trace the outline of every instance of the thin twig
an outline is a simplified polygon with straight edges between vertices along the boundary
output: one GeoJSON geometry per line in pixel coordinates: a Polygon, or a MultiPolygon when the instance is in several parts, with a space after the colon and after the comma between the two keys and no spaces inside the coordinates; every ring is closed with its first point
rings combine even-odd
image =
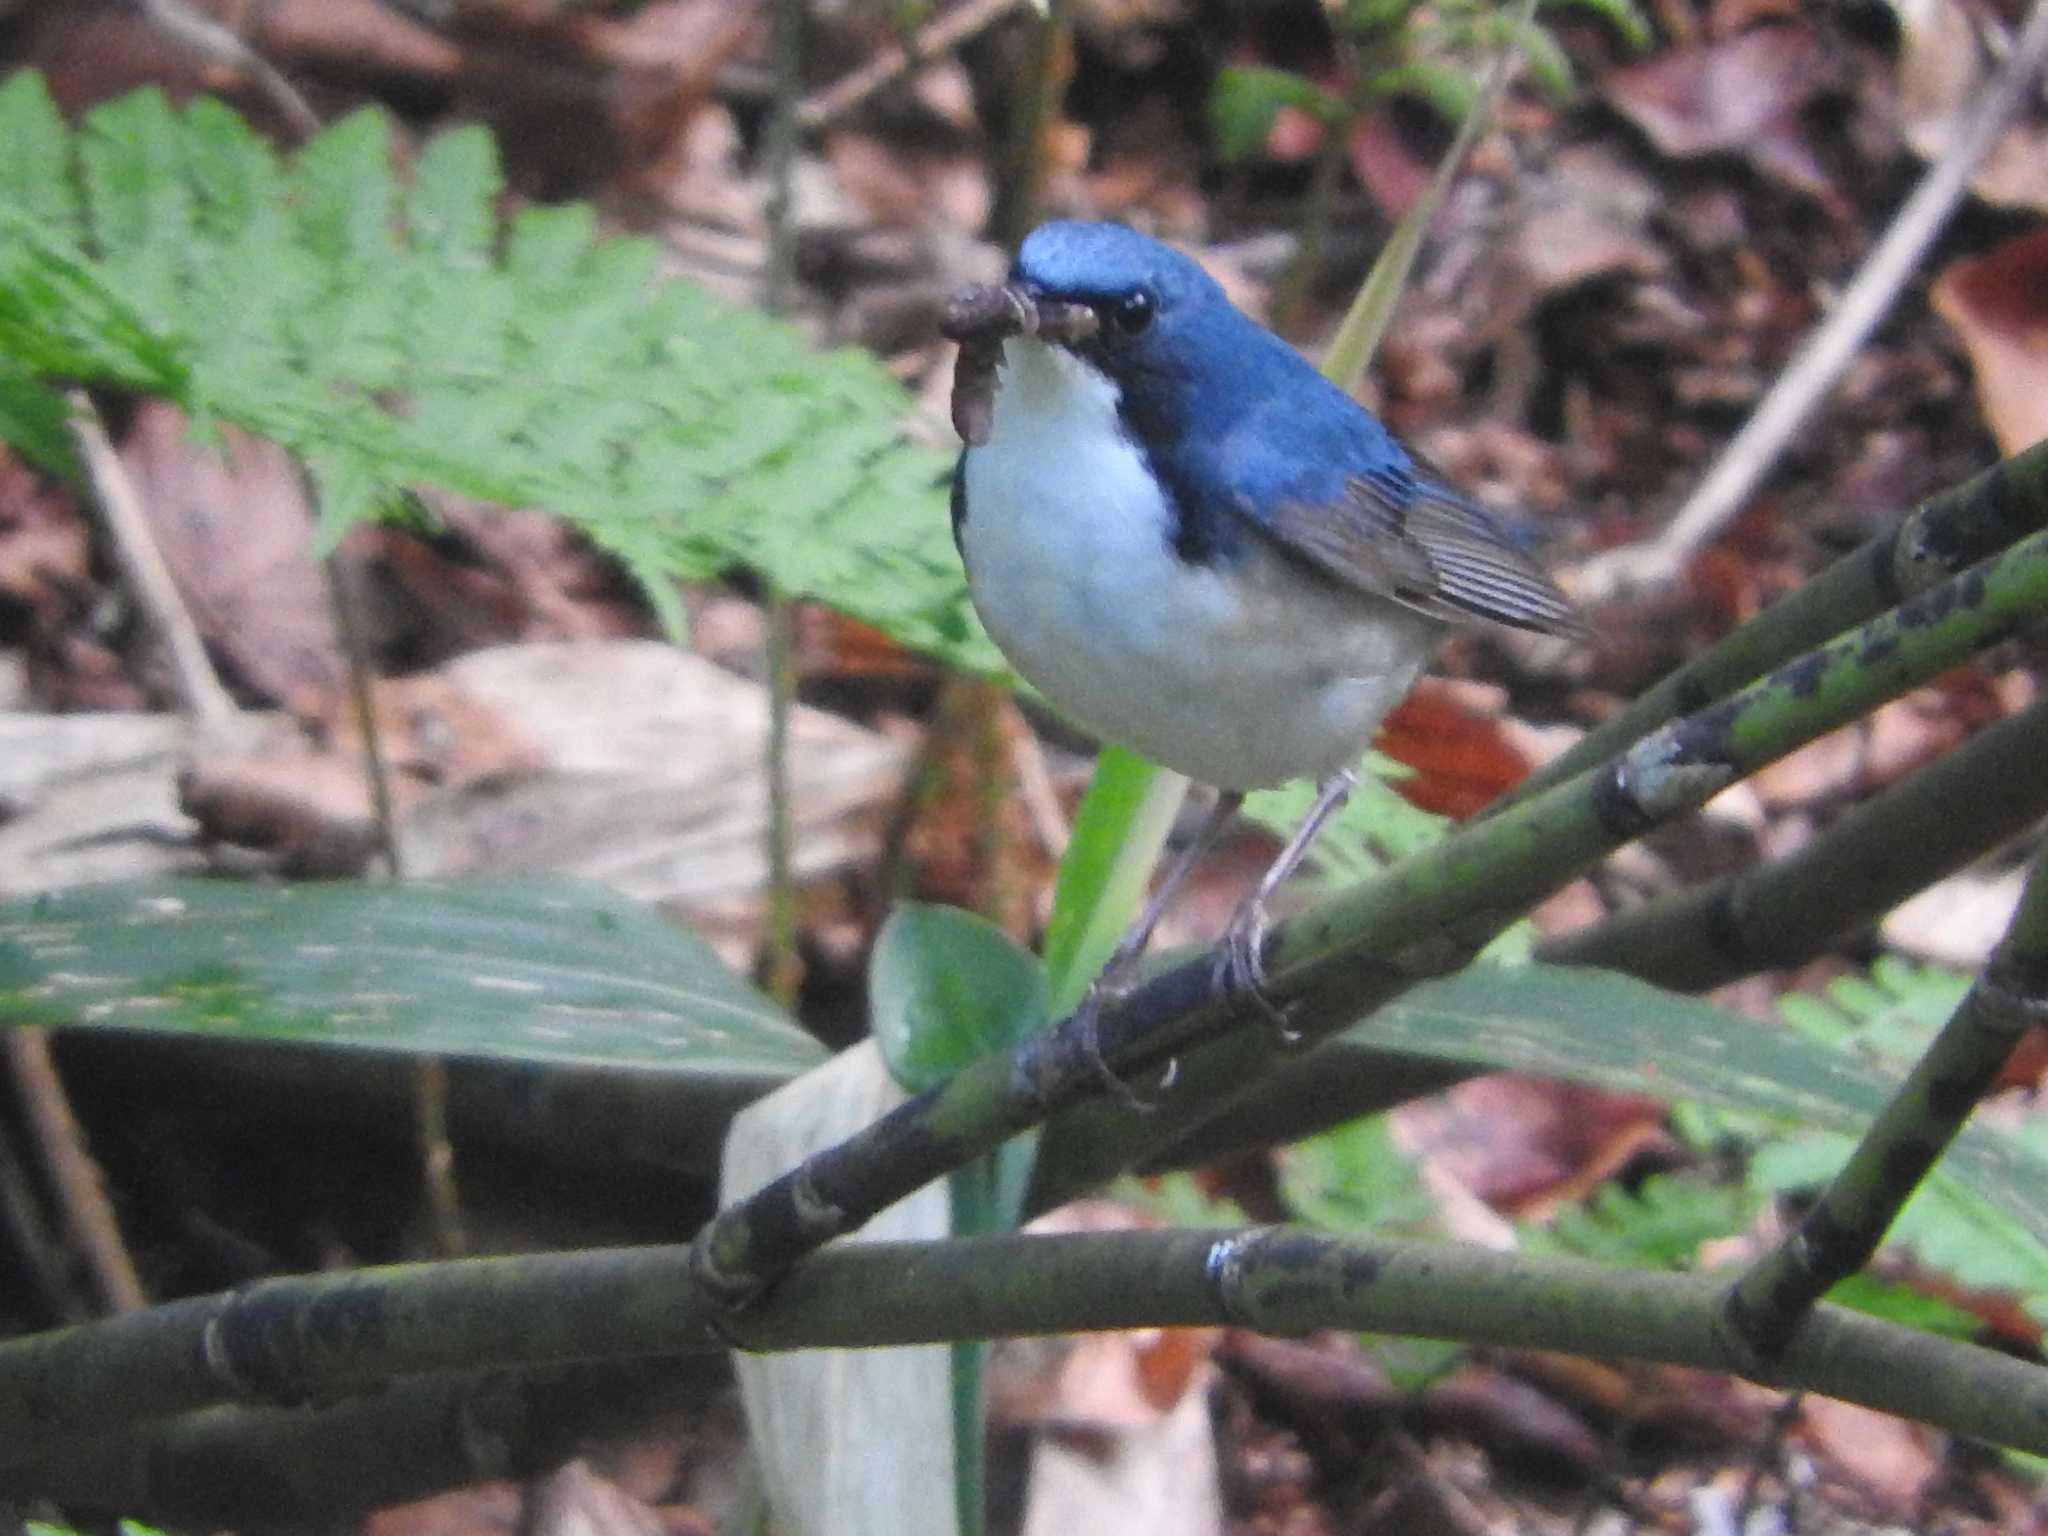
{"type": "Polygon", "coordinates": [[[73,388],[67,398],[72,408],[69,429],[106,527],[113,556],[146,623],[164,645],[171,663],[172,685],[181,707],[207,734],[232,729],[240,718],[238,708],[220,681],[206,653],[204,644],[156,543],[140,499],[87,393],[73,388]]]}
{"type": "Polygon", "coordinates": [[[36,1302],[48,1319],[62,1324],[83,1321],[92,1314],[81,1297],[75,1294],[67,1279],[67,1267],[61,1243],[48,1225],[33,1188],[30,1173],[0,1126],[0,1227],[12,1241],[12,1251],[21,1264],[36,1302]]]}
{"type": "Polygon", "coordinates": [[[1996,146],[2048,59],[2048,0],[2035,0],[2013,50],[1939,160],[1926,173],[1821,327],[1813,333],[1665,530],[1648,543],[1611,551],[1583,566],[1577,585],[1581,601],[1596,602],[1624,590],[1661,585],[1676,577],[1694,553],[1717,534],[1748,499],[1890,309],[1966,193],[1980,161],[1996,146]]]}
{"type": "Polygon", "coordinates": [[[248,75],[298,136],[308,139],[320,130],[321,120],[294,85],[274,66],[231,29],[182,0],[138,0],[146,17],[167,37],[199,55],[248,75]]]}
{"type": "MultiPolygon", "coordinates": [[[[765,853],[768,868],[767,927],[761,963],[767,990],[785,1008],[794,1008],[801,983],[793,868],[794,798],[790,775],[791,719],[797,686],[793,599],[771,580],[764,580],[764,654],[768,707],[764,760],[768,799],[765,853]]],[[[795,235],[792,223],[793,180],[799,137],[798,117],[804,54],[803,0],[774,0],[772,20],[776,96],[765,149],[769,190],[766,210],[769,250],[764,299],[766,308],[777,313],[790,307],[795,287],[795,235]]]]}
{"type": "Polygon", "coordinates": [[[18,1028],[4,1031],[8,1065],[20,1092],[45,1170],[55,1188],[65,1231],[86,1261],[103,1306],[110,1312],[133,1312],[149,1305],[149,1299],[127,1250],[99,1168],[90,1153],[50,1054],[48,1031],[40,1028],[18,1028]]]}
{"type": "Polygon", "coordinates": [[[1077,0],[1047,0],[1045,12],[1031,29],[1030,46],[1013,108],[1000,211],[993,225],[1001,242],[1013,251],[1038,220],[1045,178],[1048,139],[1072,74],[1074,19],[1077,0]]]}
{"type": "Polygon", "coordinates": [[[799,103],[795,113],[796,125],[809,132],[828,127],[880,91],[931,59],[952,49],[1017,9],[1021,0],[965,0],[922,26],[906,44],[890,44],[857,69],[799,103]]]}
{"type": "Polygon", "coordinates": [[[362,743],[365,775],[370,789],[377,839],[390,879],[403,880],[406,874],[397,828],[394,796],[390,768],[375,707],[373,676],[359,619],[360,607],[356,593],[334,554],[321,562],[337,633],[345,659],[351,704],[362,743]]]}

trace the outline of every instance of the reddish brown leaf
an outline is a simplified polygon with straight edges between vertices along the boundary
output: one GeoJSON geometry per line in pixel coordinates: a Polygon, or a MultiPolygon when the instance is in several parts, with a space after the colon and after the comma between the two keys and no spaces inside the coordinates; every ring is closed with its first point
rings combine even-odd
{"type": "Polygon", "coordinates": [[[2048,229],[2038,229],[2011,239],[1985,255],[1953,263],[1934,284],[1930,297],[1937,312],[1955,329],[1971,359],[1983,414],[2004,453],[2015,453],[2048,435],[2048,229]]]}

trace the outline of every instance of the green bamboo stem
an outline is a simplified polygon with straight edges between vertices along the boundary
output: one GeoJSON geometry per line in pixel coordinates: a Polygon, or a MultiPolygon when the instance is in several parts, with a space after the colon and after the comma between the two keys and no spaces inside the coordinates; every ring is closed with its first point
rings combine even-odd
{"type": "Polygon", "coordinates": [[[1494,806],[1494,812],[1531,797],[1619,751],[1668,720],[1699,709],[1832,636],[1948,578],[2048,525],[2048,441],[2044,441],[1893,518],[1878,534],[1699,657],[1661,680],[1494,806]]]}
{"type": "MultiPolygon", "coordinates": [[[[1297,1005],[1289,1024],[1308,1040],[1344,1027],[1419,979],[1456,968],[1527,906],[1648,828],[1693,810],[1729,783],[1946,669],[2048,608],[2048,534],[2039,534],[1752,684],[1732,698],[1663,728],[1617,758],[1451,837],[1395,869],[1282,927],[1267,948],[1270,998],[1297,1005]]],[[[709,1288],[738,1307],[805,1256],[907,1193],[1063,1108],[1102,1093],[1104,1062],[1124,1078],[1182,1059],[1184,1090],[1219,1107],[1245,1091],[1278,1048],[1271,1035],[1212,1054],[1195,1051],[1259,1015],[1256,1008],[1217,993],[1207,959],[1175,967],[1102,1012],[1092,1039],[1066,1025],[1028,1043],[1013,1056],[979,1062],[838,1146],[823,1151],[716,1218],[698,1239],[698,1272],[709,1288]]]]}
{"type": "Polygon", "coordinates": [[[1724,1313],[1733,1343],[1766,1362],[1779,1356],[1824,1293],[1866,1265],[1897,1215],[1990,1089],[2022,1034],[2048,1020],[2048,865],[2036,864],[2004,940],[1971,989],[1841,1169],[1797,1226],[1728,1288],[1724,1313]]]}
{"type": "Polygon", "coordinates": [[[1662,897],[1538,946],[1542,961],[1614,968],[1677,991],[1704,991],[1759,971],[1801,964],[1841,937],[1873,921],[1906,897],[2017,836],[2048,813],[2048,704],[2037,704],[1986,729],[1917,773],[1845,814],[1795,854],[1662,897]]]}
{"type": "MultiPolygon", "coordinates": [[[[2048,1370],[2006,1355],[1835,1308],[1818,1308],[1768,1369],[1744,1357],[1718,1326],[1722,1285],[1714,1279],[1454,1245],[1334,1238],[1294,1227],[1242,1231],[1133,1231],[841,1245],[793,1272],[757,1307],[734,1321],[739,1345],[754,1350],[882,1346],[1148,1326],[1238,1326],[1280,1334],[1344,1328],[1673,1362],[1824,1392],[2010,1447],[2048,1453],[2048,1370]]],[[[685,1249],[664,1247],[426,1264],[266,1281],[238,1292],[0,1345],[0,1418],[11,1430],[0,1456],[0,1497],[30,1497],[67,1456],[106,1453],[84,1442],[214,1402],[330,1402],[400,1375],[699,1353],[727,1347],[710,1329],[716,1307],[690,1276],[685,1249]]]]}

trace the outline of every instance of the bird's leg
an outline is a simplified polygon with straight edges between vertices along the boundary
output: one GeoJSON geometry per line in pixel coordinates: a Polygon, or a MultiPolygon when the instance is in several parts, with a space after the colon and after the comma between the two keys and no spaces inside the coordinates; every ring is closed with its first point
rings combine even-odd
{"type": "Polygon", "coordinates": [[[1264,995],[1265,973],[1262,949],[1268,925],[1267,903],[1294,872],[1323,826],[1344,804],[1356,783],[1356,773],[1348,768],[1321,780],[1316,801],[1247,900],[1238,909],[1226,930],[1216,972],[1217,985],[1239,994],[1248,994],[1271,1016],[1284,1042],[1292,1043],[1295,1037],[1286,1024],[1283,1013],[1264,995]]]}
{"type": "Polygon", "coordinates": [[[1127,990],[1130,973],[1145,950],[1159,922],[1174,903],[1192,870],[1211,852],[1240,809],[1244,799],[1243,792],[1221,791],[1196,833],[1176,859],[1134,923],[1121,938],[1101,972],[1093,979],[1074,1019],[1090,1061],[1126,1107],[1149,1111],[1153,1106],[1138,1095],[1110,1069],[1101,1051],[1098,1027],[1101,1008],[1127,990]]]}

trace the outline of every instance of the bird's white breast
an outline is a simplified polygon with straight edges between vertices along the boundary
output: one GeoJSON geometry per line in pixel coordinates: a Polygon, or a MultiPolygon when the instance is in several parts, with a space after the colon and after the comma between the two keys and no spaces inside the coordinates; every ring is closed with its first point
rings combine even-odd
{"type": "Polygon", "coordinates": [[[1338,590],[1264,550],[1222,570],[1188,564],[1172,548],[1173,514],[1140,453],[1120,428],[1115,385],[1070,354],[1027,339],[1007,343],[990,437],[967,455],[962,543],[976,609],[1013,665],[1073,722],[1192,778],[1235,790],[1333,773],[1357,760],[1383,715],[1408,690],[1440,632],[1439,624],[1389,602],[1338,590]]]}

